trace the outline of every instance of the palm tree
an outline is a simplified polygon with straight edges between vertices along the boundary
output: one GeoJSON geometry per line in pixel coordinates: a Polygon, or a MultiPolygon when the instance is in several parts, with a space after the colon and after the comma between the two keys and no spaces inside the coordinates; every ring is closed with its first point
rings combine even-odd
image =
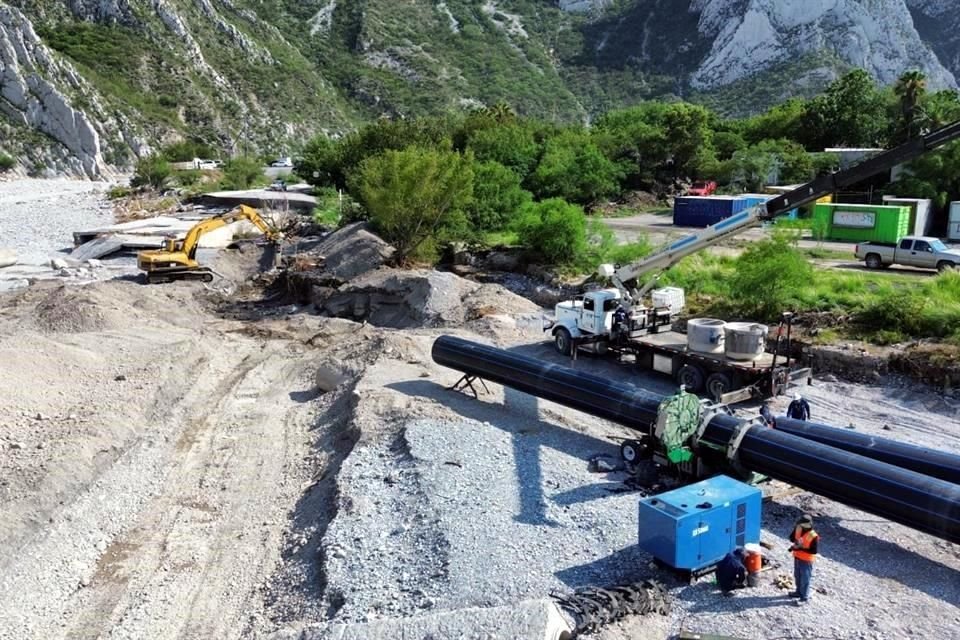
{"type": "Polygon", "coordinates": [[[902,130],[907,138],[912,138],[919,132],[918,121],[918,110],[919,104],[926,91],[927,83],[927,77],[921,70],[911,70],[901,75],[894,87],[894,93],[900,100],[902,120],[902,130]]]}

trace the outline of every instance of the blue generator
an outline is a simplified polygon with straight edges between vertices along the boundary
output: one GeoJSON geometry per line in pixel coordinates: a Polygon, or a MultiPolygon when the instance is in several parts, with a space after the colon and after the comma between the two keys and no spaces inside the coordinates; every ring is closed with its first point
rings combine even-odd
{"type": "Polygon", "coordinates": [[[755,487],[722,475],[641,500],[639,504],[639,547],[660,561],[676,569],[693,572],[710,567],[718,562],[729,552],[748,543],[758,543],[760,538],[762,492],[755,487]]]}

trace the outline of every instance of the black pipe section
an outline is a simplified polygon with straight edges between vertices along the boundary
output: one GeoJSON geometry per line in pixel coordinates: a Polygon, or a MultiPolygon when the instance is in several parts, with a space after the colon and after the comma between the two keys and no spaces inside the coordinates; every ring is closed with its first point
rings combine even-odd
{"type": "MultiPolygon", "coordinates": [[[[751,426],[743,437],[738,450],[737,460],[744,468],[775,478],[820,495],[956,543],[960,543],[960,486],[762,426],[751,426]]],[[[441,336],[433,344],[432,355],[436,363],[494,382],[648,433],[655,420],[661,396],[552,363],[545,362],[451,336],[441,336]]],[[[722,413],[710,421],[700,443],[709,455],[710,447],[725,449],[745,422],[722,413]]]]}
{"type": "Polygon", "coordinates": [[[451,336],[441,336],[434,343],[431,356],[438,364],[542,398],[645,432],[656,422],[658,408],[663,397],[631,386],[580,372],[564,366],[532,358],[451,336]]]}
{"type": "Polygon", "coordinates": [[[960,485],[960,455],[932,449],[817,423],[809,422],[782,417],[776,417],[776,429],[800,437],[929,476],[960,485]]]}

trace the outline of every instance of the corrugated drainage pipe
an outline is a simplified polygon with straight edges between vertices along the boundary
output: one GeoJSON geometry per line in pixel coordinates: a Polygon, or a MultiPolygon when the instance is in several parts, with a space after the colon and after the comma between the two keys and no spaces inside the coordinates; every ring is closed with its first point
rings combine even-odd
{"type": "MultiPolygon", "coordinates": [[[[712,418],[700,443],[719,449],[726,448],[741,429],[747,429],[740,442],[736,459],[745,468],[956,543],[960,543],[960,486],[772,429],[756,426],[746,427],[744,421],[725,415],[712,418]]],[[[436,363],[646,432],[654,421],[661,396],[575,370],[451,336],[442,336],[435,341],[431,354],[436,363]]]]}

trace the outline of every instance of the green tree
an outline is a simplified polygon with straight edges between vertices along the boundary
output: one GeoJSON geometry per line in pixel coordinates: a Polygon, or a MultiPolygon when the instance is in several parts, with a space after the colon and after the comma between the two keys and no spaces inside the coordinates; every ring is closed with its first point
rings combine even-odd
{"type": "Polygon", "coordinates": [[[813,279],[814,271],[804,257],[793,247],[789,235],[778,233],[770,238],[752,244],[735,260],[735,272],[730,282],[731,299],[744,310],[763,319],[773,319],[786,307],[797,300],[813,279]]]}
{"type": "Polygon", "coordinates": [[[138,160],[136,164],[134,175],[131,181],[132,186],[137,187],[151,187],[159,190],[163,188],[171,174],[170,164],[159,154],[152,154],[138,160]]]}
{"type": "Polygon", "coordinates": [[[161,155],[167,160],[171,162],[189,162],[196,158],[205,159],[213,159],[217,154],[210,146],[195,140],[187,140],[171,144],[163,148],[161,155]]]}
{"type": "Polygon", "coordinates": [[[556,265],[571,265],[581,260],[587,250],[587,218],[582,208],[558,198],[553,198],[537,203],[530,203],[524,207],[515,225],[521,243],[548,263],[556,265]]]}
{"type": "Polygon", "coordinates": [[[925,154],[908,164],[908,169],[899,180],[889,185],[886,191],[896,194],[909,194],[913,197],[932,199],[938,208],[945,208],[949,202],[960,199],[960,142],[955,141],[934,152],[925,154]]]}
{"type": "Polygon", "coordinates": [[[926,75],[922,71],[914,70],[906,72],[899,77],[893,89],[894,93],[899,100],[900,112],[895,135],[896,141],[904,141],[919,136],[921,120],[919,112],[920,103],[926,91],[927,81],[926,75]]]}
{"type": "Polygon", "coordinates": [[[540,198],[559,197],[571,202],[588,204],[618,192],[622,170],[603,154],[585,131],[570,129],[548,141],[539,164],[529,180],[535,194],[540,198]]]}
{"type": "Polygon", "coordinates": [[[324,135],[319,135],[307,143],[295,168],[298,175],[302,176],[309,184],[316,186],[329,186],[343,183],[342,163],[336,143],[324,135]]]}
{"type": "MultiPolygon", "coordinates": [[[[512,170],[523,180],[528,177],[536,165],[543,148],[536,138],[536,130],[528,122],[513,122],[502,125],[491,126],[475,130],[468,139],[467,148],[472,151],[479,162],[496,162],[512,170]]],[[[485,117],[492,121],[492,116],[488,113],[485,117]]]]}
{"type": "Polygon", "coordinates": [[[702,166],[714,158],[712,125],[716,117],[704,107],[685,103],[670,103],[648,102],[637,106],[610,112],[598,119],[596,124],[597,140],[607,157],[617,162],[625,172],[628,184],[632,186],[648,186],[651,182],[698,176],[702,166]]]}
{"type": "Polygon", "coordinates": [[[960,119],[960,96],[955,90],[943,90],[931,94],[927,94],[923,97],[921,110],[923,119],[922,126],[934,130],[960,119]]]}
{"type": "Polygon", "coordinates": [[[254,157],[242,156],[229,160],[223,167],[224,176],[221,182],[221,188],[230,190],[242,190],[250,188],[265,181],[262,163],[254,157]]]}
{"type": "Polygon", "coordinates": [[[780,166],[780,160],[777,154],[768,150],[761,149],[755,146],[743,151],[736,152],[729,163],[729,177],[730,183],[747,192],[759,192],[771,179],[780,166]]]}
{"type": "Polygon", "coordinates": [[[480,231],[496,231],[508,228],[522,207],[532,200],[532,195],[521,187],[520,178],[516,173],[496,162],[475,163],[474,170],[473,202],[467,209],[468,217],[475,228],[480,231]]]}
{"type": "Polygon", "coordinates": [[[884,99],[871,76],[863,69],[856,69],[830,84],[825,93],[808,102],[800,124],[799,137],[808,149],[819,151],[825,147],[840,146],[865,147],[881,143],[888,128],[884,99]]]}
{"type": "Polygon", "coordinates": [[[801,132],[801,123],[807,108],[805,102],[798,98],[794,98],[773,107],[764,113],[749,118],[743,123],[744,131],[743,136],[748,143],[755,144],[765,139],[796,139],[801,132]]]}
{"type": "Polygon", "coordinates": [[[446,226],[460,222],[462,211],[471,203],[473,186],[473,157],[455,152],[415,147],[411,147],[400,151],[390,150],[364,161],[351,182],[351,191],[366,209],[378,233],[396,248],[396,261],[401,264],[416,256],[418,251],[436,240],[446,226]]]}
{"type": "Polygon", "coordinates": [[[0,173],[6,172],[13,168],[16,164],[16,160],[12,157],[4,153],[0,153],[0,173]]]}
{"type": "Polygon", "coordinates": [[[336,150],[339,167],[338,172],[333,176],[336,186],[344,187],[353,169],[359,166],[365,159],[378,155],[387,150],[401,150],[411,146],[449,150],[452,145],[450,138],[452,127],[448,120],[441,118],[388,119],[382,118],[363,127],[358,131],[350,134],[338,141],[336,150]]]}
{"type": "Polygon", "coordinates": [[[804,183],[812,179],[815,174],[815,166],[813,157],[798,143],[792,140],[784,139],[777,140],[764,140],[750,148],[754,152],[772,154],[776,158],[778,169],[778,180],[781,184],[804,183]]]}

